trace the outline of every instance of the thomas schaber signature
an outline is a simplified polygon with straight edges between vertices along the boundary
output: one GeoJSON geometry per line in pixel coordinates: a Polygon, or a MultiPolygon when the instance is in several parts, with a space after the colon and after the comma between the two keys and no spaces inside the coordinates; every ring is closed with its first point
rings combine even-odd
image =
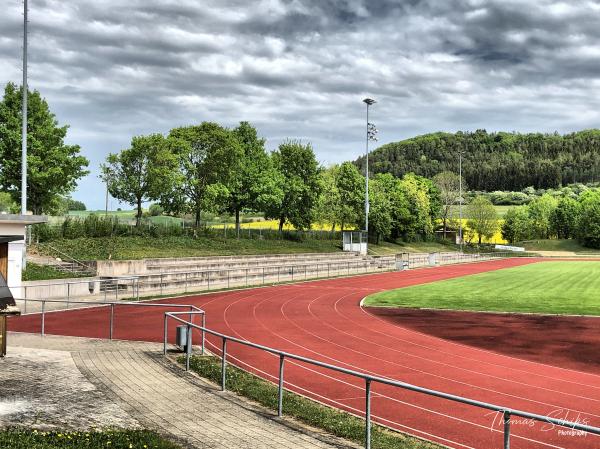
{"type": "MultiPolygon", "coordinates": [[[[558,435],[571,436],[587,436],[587,432],[570,427],[562,426],[546,421],[540,421],[529,418],[515,416],[511,416],[509,420],[511,426],[524,426],[531,428],[541,425],[540,431],[545,432],[556,430],[558,435]]],[[[576,424],[589,425],[589,418],[583,417],[580,412],[575,412],[565,409],[556,409],[546,415],[551,418],[559,420],[566,421],[576,424]]],[[[486,417],[492,415],[493,419],[490,428],[492,431],[496,428],[503,428],[504,424],[504,415],[502,411],[486,413],[486,417]]]]}

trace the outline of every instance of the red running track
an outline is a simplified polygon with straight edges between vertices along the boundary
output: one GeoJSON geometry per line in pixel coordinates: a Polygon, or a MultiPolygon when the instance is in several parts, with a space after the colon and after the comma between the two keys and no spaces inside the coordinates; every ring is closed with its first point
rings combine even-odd
{"type": "MultiPolygon", "coordinates": [[[[377,274],[289,285],[217,293],[176,299],[172,302],[198,305],[207,312],[207,326],[223,333],[341,366],[503,406],[593,425],[600,426],[600,373],[583,372],[525,360],[446,340],[400,326],[375,316],[359,306],[361,298],[373,292],[530,263],[535,259],[509,259],[393,273],[377,274]]],[[[378,384],[373,384],[372,410],[375,421],[405,432],[454,448],[494,449],[502,447],[502,425],[500,417],[488,411],[378,384]]],[[[365,390],[362,382],[349,376],[299,363],[287,361],[285,371],[286,388],[359,415],[364,412],[365,390]]],[[[512,422],[512,449],[563,448],[584,449],[600,447],[600,437],[565,431],[547,424],[518,420],[512,422]]],[[[104,337],[108,334],[108,312],[107,307],[47,313],[46,331],[53,334],[104,337]]],[[[162,341],[163,310],[120,305],[115,312],[115,338],[154,341],[162,341]]],[[[278,370],[278,357],[237,344],[228,343],[229,358],[239,365],[271,380],[275,380],[278,370]]],[[[26,316],[10,320],[10,329],[18,331],[39,331],[39,316],[26,316]]],[[[209,338],[209,348],[219,354],[220,341],[209,338]]],[[[172,324],[170,338],[175,338],[172,324]]],[[[548,338],[552,338],[552,330],[548,329],[548,338]]]]}

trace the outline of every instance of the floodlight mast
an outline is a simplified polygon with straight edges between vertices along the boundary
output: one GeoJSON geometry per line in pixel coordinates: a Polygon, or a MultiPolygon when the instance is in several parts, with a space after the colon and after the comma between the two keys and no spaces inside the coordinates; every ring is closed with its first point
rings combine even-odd
{"type": "Polygon", "coordinates": [[[366,98],[362,101],[366,104],[366,149],[365,182],[365,232],[368,240],[369,224],[369,210],[370,206],[369,201],[369,140],[376,140],[375,136],[376,132],[373,126],[373,132],[371,129],[371,125],[369,121],[369,106],[373,105],[376,101],[370,98],[366,98]]]}
{"type": "Polygon", "coordinates": [[[27,65],[28,35],[28,0],[24,0],[24,12],[23,35],[23,71],[22,94],[22,159],[21,194],[21,212],[24,216],[27,212],[27,122],[28,120],[27,116],[28,108],[27,104],[28,98],[27,65]]]}

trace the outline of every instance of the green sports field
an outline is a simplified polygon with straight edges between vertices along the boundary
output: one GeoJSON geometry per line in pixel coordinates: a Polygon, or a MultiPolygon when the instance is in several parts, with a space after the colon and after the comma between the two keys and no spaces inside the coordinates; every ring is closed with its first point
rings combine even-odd
{"type": "Polygon", "coordinates": [[[371,295],[365,299],[365,306],[407,307],[464,310],[533,313],[600,315],[600,262],[590,261],[574,261],[556,262],[552,261],[533,264],[472,275],[415,286],[392,290],[371,295]]]}

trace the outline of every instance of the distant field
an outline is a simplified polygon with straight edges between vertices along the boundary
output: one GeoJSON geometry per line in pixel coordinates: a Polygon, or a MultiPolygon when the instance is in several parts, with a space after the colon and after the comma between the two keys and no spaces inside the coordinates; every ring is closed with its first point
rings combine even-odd
{"type": "Polygon", "coordinates": [[[600,250],[584,247],[577,240],[571,239],[563,239],[561,240],[555,239],[553,240],[537,240],[517,243],[516,245],[525,247],[526,251],[565,251],[583,254],[600,254],[600,250]]]}
{"type": "Polygon", "coordinates": [[[365,306],[409,307],[443,309],[483,311],[595,315],[600,315],[600,262],[586,261],[571,261],[567,262],[545,262],[473,275],[378,293],[370,296],[365,301],[365,306]]]}

